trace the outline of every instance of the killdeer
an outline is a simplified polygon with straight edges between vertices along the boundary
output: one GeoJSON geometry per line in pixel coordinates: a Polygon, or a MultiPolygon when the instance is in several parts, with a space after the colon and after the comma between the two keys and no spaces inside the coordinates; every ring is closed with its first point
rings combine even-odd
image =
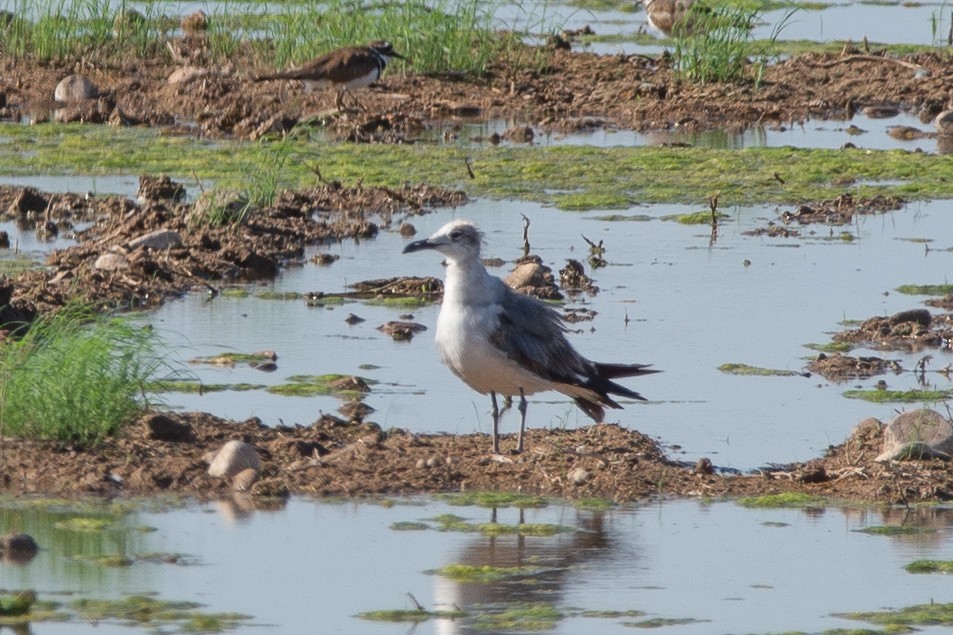
{"type": "Polygon", "coordinates": [[[670,36],[675,29],[686,27],[689,31],[692,25],[684,22],[696,0],[645,0],[646,17],[650,25],[665,35],[670,36]]]}
{"type": "Polygon", "coordinates": [[[335,103],[338,110],[344,110],[344,94],[350,89],[366,87],[377,81],[391,58],[407,59],[394,50],[390,41],[371,41],[367,46],[344,47],[329,52],[296,68],[256,77],[254,81],[261,81],[281,79],[294,79],[302,81],[309,90],[316,88],[334,87],[339,88],[335,103]]]}

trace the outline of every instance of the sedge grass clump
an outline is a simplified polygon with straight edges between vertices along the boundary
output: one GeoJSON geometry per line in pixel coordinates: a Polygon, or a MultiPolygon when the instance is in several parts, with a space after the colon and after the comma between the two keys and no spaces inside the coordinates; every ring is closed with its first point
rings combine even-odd
{"type": "Polygon", "coordinates": [[[24,437],[83,444],[95,443],[115,433],[146,405],[144,393],[148,381],[163,364],[157,349],[157,340],[151,331],[140,328],[123,319],[96,315],[86,308],[68,307],[53,315],[42,317],[23,331],[22,336],[0,345],[0,435],[24,437]]]}
{"type": "Polygon", "coordinates": [[[269,54],[273,57],[265,62],[281,67],[298,64],[339,47],[365,43],[372,40],[389,39],[397,51],[412,59],[412,69],[417,73],[456,71],[481,75],[511,42],[511,38],[499,34],[494,28],[492,6],[477,0],[435,0],[369,4],[360,0],[330,0],[322,4],[288,5],[283,12],[258,22],[257,29],[271,45],[269,54]]]}
{"type": "Polygon", "coordinates": [[[755,85],[759,84],[768,63],[776,55],[775,42],[795,10],[789,10],[776,25],[768,41],[754,41],[752,34],[753,28],[761,21],[766,4],[762,1],[712,5],[706,2],[698,2],[692,6],[686,19],[679,24],[673,32],[675,43],[674,55],[676,71],[682,79],[695,83],[736,82],[743,79],[748,65],[753,64],[755,85]]]}

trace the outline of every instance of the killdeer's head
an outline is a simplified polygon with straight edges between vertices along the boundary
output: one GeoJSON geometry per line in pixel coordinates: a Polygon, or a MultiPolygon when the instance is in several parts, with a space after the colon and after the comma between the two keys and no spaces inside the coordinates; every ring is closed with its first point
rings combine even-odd
{"type": "Polygon", "coordinates": [[[381,40],[369,42],[368,47],[377,53],[382,59],[385,64],[389,62],[392,58],[405,59],[408,59],[395,51],[392,44],[389,41],[381,40]]]}

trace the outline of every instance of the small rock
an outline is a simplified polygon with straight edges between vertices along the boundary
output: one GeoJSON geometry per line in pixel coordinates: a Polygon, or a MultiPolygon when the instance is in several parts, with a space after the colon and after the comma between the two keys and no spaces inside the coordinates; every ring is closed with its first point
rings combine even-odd
{"type": "Polygon", "coordinates": [[[252,468],[248,468],[241,471],[234,476],[232,480],[232,488],[236,491],[247,491],[258,481],[259,477],[258,471],[252,468]]]}
{"type": "Polygon", "coordinates": [[[697,461],[693,469],[693,472],[698,475],[712,475],[714,472],[714,468],[710,458],[704,457],[697,461]]]}
{"type": "Polygon", "coordinates": [[[106,252],[98,257],[94,263],[94,268],[106,271],[117,271],[129,268],[129,262],[125,255],[114,252],[106,252]]]}
{"type": "Polygon", "coordinates": [[[590,472],[581,467],[576,467],[568,472],[568,477],[571,482],[577,485],[581,485],[587,482],[591,476],[590,472]]]}
{"type": "Polygon", "coordinates": [[[939,135],[944,136],[953,135],[953,110],[945,110],[937,115],[933,121],[933,123],[936,128],[939,135]]]}
{"type": "Polygon", "coordinates": [[[365,319],[358,316],[350,312],[345,321],[347,324],[352,325],[360,323],[366,321],[365,319]]]}
{"type": "Polygon", "coordinates": [[[66,77],[59,82],[55,88],[54,93],[54,98],[57,102],[66,103],[76,102],[94,99],[99,96],[99,89],[89,78],[83,75],[75,74],[66,77]]]}
{"type": "Polygon", "coordinates": [[[921,457],[933,458],[953,454],[953,423],[935,411],[928,409],[919,409],[899,414],[887,424],[883,436],[883,452],[874,460],[885,461],[907,459],[921,457]]]}
{"type": "Polygon", "coordinates": [[[438,460],[434,457],[431,457],[427,459],[425,463],[428,468],[432,468],[438,464],[438,460]]]}
{"type": "Polygon", "coordinates": [[[401,223],[399,230],[401,237],[411,237],[416,235],[417,231],[413,224],[406,223],[401,223]]]}
{"type": "Polygon", "coordinates": [[[249,445],[236,439],[226,443],[213,458],[207,471],[209,475],[215,477],[232,478],[240,472],[250,468],[256,470],[260,469],[260,464],[257,452],[249,445]]]}
{"type": "Polygon", "coordinates": [[[426,461],[423,459],[418,459],[415,465],[417,469],[424,469],[427,465],[426,466],[426,461]]]}
{"type": "Polygon", "coordinates": [[[335,254],[319,253],[311,257],[311,262],[317,265],[323,266],[327,266],[339,260],[340,256],[335,254]]]}
{"type": "Polygon", "coordinates": [[[376,328],[380,331],[391,336],[394,340],[401,341],[406,341],[411,339],[417,333],[427,330],[426,326],[417,323],[402,321],[390,321],[376,328]]]}
{"type": "Polygon", "coordinates": [[[159,250],[181,247],[183,243],[180,235],[177,231],[161,229],[140,236],[129,241],[128,246],[131,251],[143,247],[159,250]]]}
{"type": "Polygon", "coordinates": [[[35,554],[38,550],[38,546],[34,539],[28,534],[15,532],[0,536],[0,552],[12,554],[19,554],[26,555],[35,554]]]}

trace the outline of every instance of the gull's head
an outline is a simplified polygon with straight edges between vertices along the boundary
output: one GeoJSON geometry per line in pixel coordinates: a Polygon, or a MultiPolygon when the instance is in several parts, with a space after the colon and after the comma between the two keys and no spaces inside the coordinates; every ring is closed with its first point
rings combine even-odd
{"type": "Polygon", "coordinates": [[[405,246],[403,253],[407,253],[429,249],[433,249],[445,255],[452,261],[465,260],[469,258],[479,258],[483,235],[477,227],[469,221],[461,220],[455,220],[445,225],[427,239],[416,241],[405,246]]]}

